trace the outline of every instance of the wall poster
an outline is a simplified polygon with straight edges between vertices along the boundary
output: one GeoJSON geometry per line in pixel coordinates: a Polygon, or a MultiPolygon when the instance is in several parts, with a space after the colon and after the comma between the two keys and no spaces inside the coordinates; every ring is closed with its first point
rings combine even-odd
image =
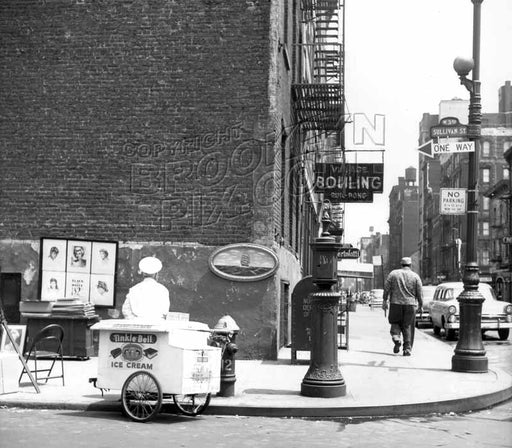
{"type": "Polygon", "coordinates": [[[40,256],[40,300],[45,301],[55,301],[61,299],[78,299],[84,302],[90,302],[96,306],[113,307],[115,298],[115,278],[116,272],[118,243],[109,241],[91,241],[75,239],[42,238],[40,256]]]}

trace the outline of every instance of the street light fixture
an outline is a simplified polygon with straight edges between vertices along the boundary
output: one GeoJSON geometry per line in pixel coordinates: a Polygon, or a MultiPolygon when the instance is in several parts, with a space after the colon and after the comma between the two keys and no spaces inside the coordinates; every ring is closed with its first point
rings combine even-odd
{"type": "Polygon", "coordinates": [[[463,278],[464,290],[457,299],[460,305],[460,318],[459,339],[452,358],[452,370],[461,372],[484,373],[488,371],[488,360],[483,346],[481,332],[481,321],[482,305],[484,298],[478,290],[479,280],[479,267],[477,261],[478,224],[478,189],[479,165],[478,160],[480,149],[481,123],[482,119],[481,108],[480,81],[480,35],[481,5],[484,0],[472,0],[473,6],[473,58],[456,58],[453,65],[455,70],[459,76],[461,83],[470,93],[470,98],[468,122],[468,139],[474,142],[475,152],[469,153],[468,168],[468,201],[466,239],[466,261],[463,278]],[[472,70],[472,81],[466,77],[472,70]]]}
{"type": "Polygon", "coordinates": [[[330,215],[331,209],[328,203],[324,203],[322,213],[322,234],[311,244],[313,251],[313,262],[312,279],[318,288],[317,292],[313,293],[311,297],[311,341],[310,366],[301,384],[301,395],[312,397],[332,398],[346,395],[346,384],[338,366],[337,323],[338,309],[340,293],[331,290],[332,286],[337,283],[337,254],[341,248],[341,243],[336,242],[334,237],[330,235],[328,229],[331,223],[330,215]]]}

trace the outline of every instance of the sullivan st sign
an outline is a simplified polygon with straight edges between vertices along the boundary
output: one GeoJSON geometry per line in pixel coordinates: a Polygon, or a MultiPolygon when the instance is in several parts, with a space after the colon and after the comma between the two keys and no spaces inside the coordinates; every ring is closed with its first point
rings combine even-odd
{"type": "Polygon", "coordinates": [[[430,134],[431,138],[449,138],[462,137],[462,138],[467,136],[467,126],[461,124],[457,118],[453,117],[446,117],[441,119],[440,124],[436,126],[432,126],[430,129],[430,134]]]}

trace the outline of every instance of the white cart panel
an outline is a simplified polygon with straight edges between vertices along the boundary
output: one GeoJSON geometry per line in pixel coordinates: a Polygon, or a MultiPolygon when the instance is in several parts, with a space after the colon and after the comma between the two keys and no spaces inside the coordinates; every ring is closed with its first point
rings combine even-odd
{"type": "Polygon", "coordinates": [[[109,389],[121,389],[128,376],[136,371],[143,370],[152,373],[160,383],[164,393],[173,394],[215,393],[220,390],[221,349],[206,344],[210,332],[206,325],[192,322],[172,322],[164,321],[160,323],[122,320],[106,320],[94,325],[92,330],[99,330],[98,372],[97,387],[109,389]]]}

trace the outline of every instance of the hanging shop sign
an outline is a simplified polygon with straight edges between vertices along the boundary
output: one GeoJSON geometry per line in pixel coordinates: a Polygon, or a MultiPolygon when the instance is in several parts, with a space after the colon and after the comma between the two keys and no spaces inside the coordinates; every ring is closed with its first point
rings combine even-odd
{"type": "Polygon", "coordinates": [[[279,263],[276,254],[270,249],[261,245],[245,243],[235,244],[222,247],[213,252],[209,258],[209,266],[212,272],[218,276],[229,280],[245,282],[255,281],[267,278],[274,274],[278,267],[279,263]]]}
{"type": "Polygon", "coordinates": [[[329,199],[332,203],[341,202],[373,202],[373,193],[382,193],[384,181],[384,165],[381,163],[377,164],[373,163],[317,163],[315,171],[315,190],[316,192],[325,194],[325,199],[329,199]]]}
{"type": "Polygon", "coordinates": [[[337,255],[337,259],[359,259],[360,257],[360,252],[359,248],[349,247],[343,247],[338,251],[337,255]]]}

